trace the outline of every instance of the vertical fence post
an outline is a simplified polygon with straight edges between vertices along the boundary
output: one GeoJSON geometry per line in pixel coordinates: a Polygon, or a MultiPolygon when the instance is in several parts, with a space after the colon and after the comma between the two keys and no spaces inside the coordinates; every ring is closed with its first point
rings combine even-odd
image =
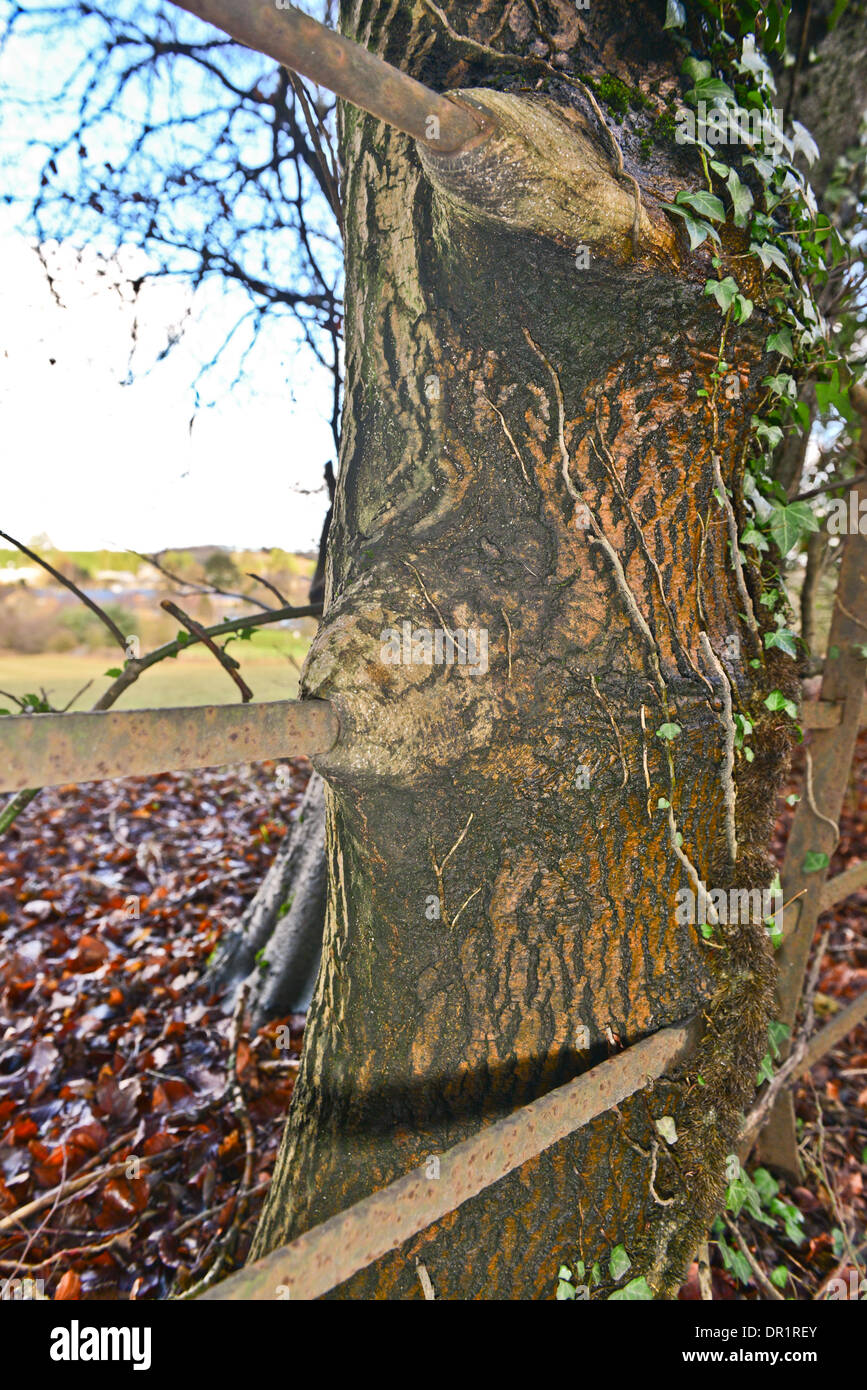
{"type": "MultiPolygon", "coordinates": [[[[857,527],[861,501],[867,497],[864,483],[851,489],[856,501],[848,509],[856,524],[845,539],[823,673],[820,699],[841,707],[841,721],[832,728],[817,728],[811,733],[804,789],[791,827],[781,874],[784,901],[795,899],[785,913],[783,944],[778,957],[778,1018],[794,1029],[817,919],[827,904],[826,870],[806,872],[803,863],[810,850],[831,855],[837,842],[831,824],[839,821],[861,719],[865,679],[865,660],[854,648],[867,642],[867,537],[857,527]]],[[[784,1091],[773,1108],[758,1143],[758,1157],[794,1179],[800,1176],[792,1090],[784,1091]]],[[[867,418],[859,452],[861,465],[865,464],[867,418]]]]}

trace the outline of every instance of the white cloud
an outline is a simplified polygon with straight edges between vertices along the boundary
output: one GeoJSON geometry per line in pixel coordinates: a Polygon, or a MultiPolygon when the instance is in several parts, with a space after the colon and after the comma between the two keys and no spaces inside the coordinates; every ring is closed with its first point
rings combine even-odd
{"type": "MultiPolygon", "coordinates": [[[[141,362],[154,360],[168,327],[192,311],[182,342],[151,373],[124,387],[134,310],[112,287],[108,264],[95,254],[87,257],[80,272],[72,252],[59,251],[65,308],[52,299],[34,248],[19,235],[0,236],[0,528],[25,539],[42,532],[66,548],[127,547],[143,550],[208,542],[240,546],[279,545],[289,549],[313,549],[317,544],[326,503],[321,488],[323,463],[335,453],[327,422],[328,384],[295,349],[288,320],[283,323],[278,351],[260,356],[254,376],[255,394],[245,386],[199,411],[190,430],[194,406],[191,384],[200,363],[209,359],[232,322],[231,307],[218,294],[201,291],[193,304],[189,289],[171,279],[147,287],[138,304],[141,362]]],[[[139,270],[132,252],[123,270],[139,270]]]]}

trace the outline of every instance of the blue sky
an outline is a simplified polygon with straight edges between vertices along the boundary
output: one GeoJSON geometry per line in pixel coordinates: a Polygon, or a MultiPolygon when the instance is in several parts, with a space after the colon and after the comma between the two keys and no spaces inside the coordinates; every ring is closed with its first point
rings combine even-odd
{"type": "MultiPolygon", "coordinates": [[[[288,317],[266,328],[243,382],[232,387],[239,354],[233,352],[201,387],[201,405],[196,402],[195,378],[248,304],[242,292],[213,279],[194,292],[181,277],[149,283],[134,308],[124,282],[150,268],[144,253],[130,243],[114,258],[111,245],[92,235],[82,261],[72,243],[45,244],[58,271],[62,308],[53,300],[37,256],[33,233],[14,206],[0,209],[0,527],[24,540],[41,533],[66,548],[110,547],[145,549],[211,542],[246,547],[269,545],[308,550],[316,547],[326,504],[321,469],[335,451],[329,425],[330,379],[304,348],[288,317]],[[139,374],[127,385],[132,326],[137,312],[139,374]],[[184,325],[178,345],[149,371],[172,325],[184,325]]],[[[0,61],[0,80],[18,88],[31,107],[6,103],[0,138],[7,189],[26,199],[42,157],[26,149],[26,134],[56,132],[70,116],[49,94],[80,53],[80,39],[72,32],[59,46],[41,46],[41,62],[34,62],[34,40],[21,38],[8,45],[0,61]]],[[[114,153],[111,127],[104,128],[102,158],[114,153]]]]}

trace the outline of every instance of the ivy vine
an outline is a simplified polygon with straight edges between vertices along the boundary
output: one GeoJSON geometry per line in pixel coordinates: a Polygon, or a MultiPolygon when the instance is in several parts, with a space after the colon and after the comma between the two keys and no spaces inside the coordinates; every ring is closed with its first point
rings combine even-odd
{"type": "MultiPolygon", "coordinates": [[[[788,601],[782,572],[786,558],[810,532],[819,530],[822,503],[790,498],[775,472],[775,460],[789,435],[809,433],[815,421],[804,387],[811,383],[817,413],[832,430],[856,438],[860,422],[849,395],[865,365],[849,355],[863,316],[855,271],[862,255],[863,217],[840,225],[819,206],[801,164],[812,165],[820,154],[811,133],[796,120],[783,127],[772,63],[792,61],[785,51],[790,0],[667,1],[665,25],[686,50],[681,72],[690,83],[684,99],[702,121],[682,122],[677,141],[696,146],[705,186],[679,192],[665,210],[683,221],[692,250],[709,241],[714,243],[713,267],[717,275],[704,286],[723,316],[718,359],[712,378],[711,404],[716,432],[715,396],[720,382],[732,368],[726,357],[731,335],[752,316],[755,305],[731,261],[760,265],[765,305],[775,320],[764,346],[777,360],[765,380],[742,462],[747,523],[739,537],[740,546],[755,553],[765,580],[761,602],[774,616],[776,627],[764,633],[764,646],[796,658],[799,643],[787,622],[788,601]],[[749,237],[749,251],[726,259],[730,273],[723,274],[721,231],[727,223],[749,237]],[[831,321],[824,316],[819,301],[830,279],[844,286],[831,321]],[[747,133],[736,145],[747,150],[736,169],[727,150],[721,158],[725,130],[747,133]]],[[[867,148],[863,143],[840,160],[825,199],[832,211],[844,188],[855,186],[855,198],[863,198],[867,148]]],[[[848,0],[839,0],[829,22],[836,25],[848,0]]]]}

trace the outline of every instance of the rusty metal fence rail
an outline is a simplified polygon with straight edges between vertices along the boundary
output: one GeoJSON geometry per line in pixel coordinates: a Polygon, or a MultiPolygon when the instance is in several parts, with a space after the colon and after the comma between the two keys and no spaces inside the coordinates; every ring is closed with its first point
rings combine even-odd
{"type": "Polygon", "coordinates": [[[630,1096],[687,1057],[699,1036],[700,1023],[689,1019],[650,1036],[503,1119],[485,1126],[480,1132],[438,1156],[438,1176],[432,1179],[425,1164],[338,1214],[200,1295],[204,1299],[259,1301],[292,1297],[308,1300],[324,1294],[500,1180],[514,1170],[630,1096]]]}
{"type": "Polygon", "coordinates": [[[54,786],[264,760],[329,751],[338,739],[339,725],[334,707],[326,700],[293,701],[288,700],[249,705],[201,706],[153,710],[44,714],[0,719],[0,791],[15,792],[35,786],[54,786]]]}

